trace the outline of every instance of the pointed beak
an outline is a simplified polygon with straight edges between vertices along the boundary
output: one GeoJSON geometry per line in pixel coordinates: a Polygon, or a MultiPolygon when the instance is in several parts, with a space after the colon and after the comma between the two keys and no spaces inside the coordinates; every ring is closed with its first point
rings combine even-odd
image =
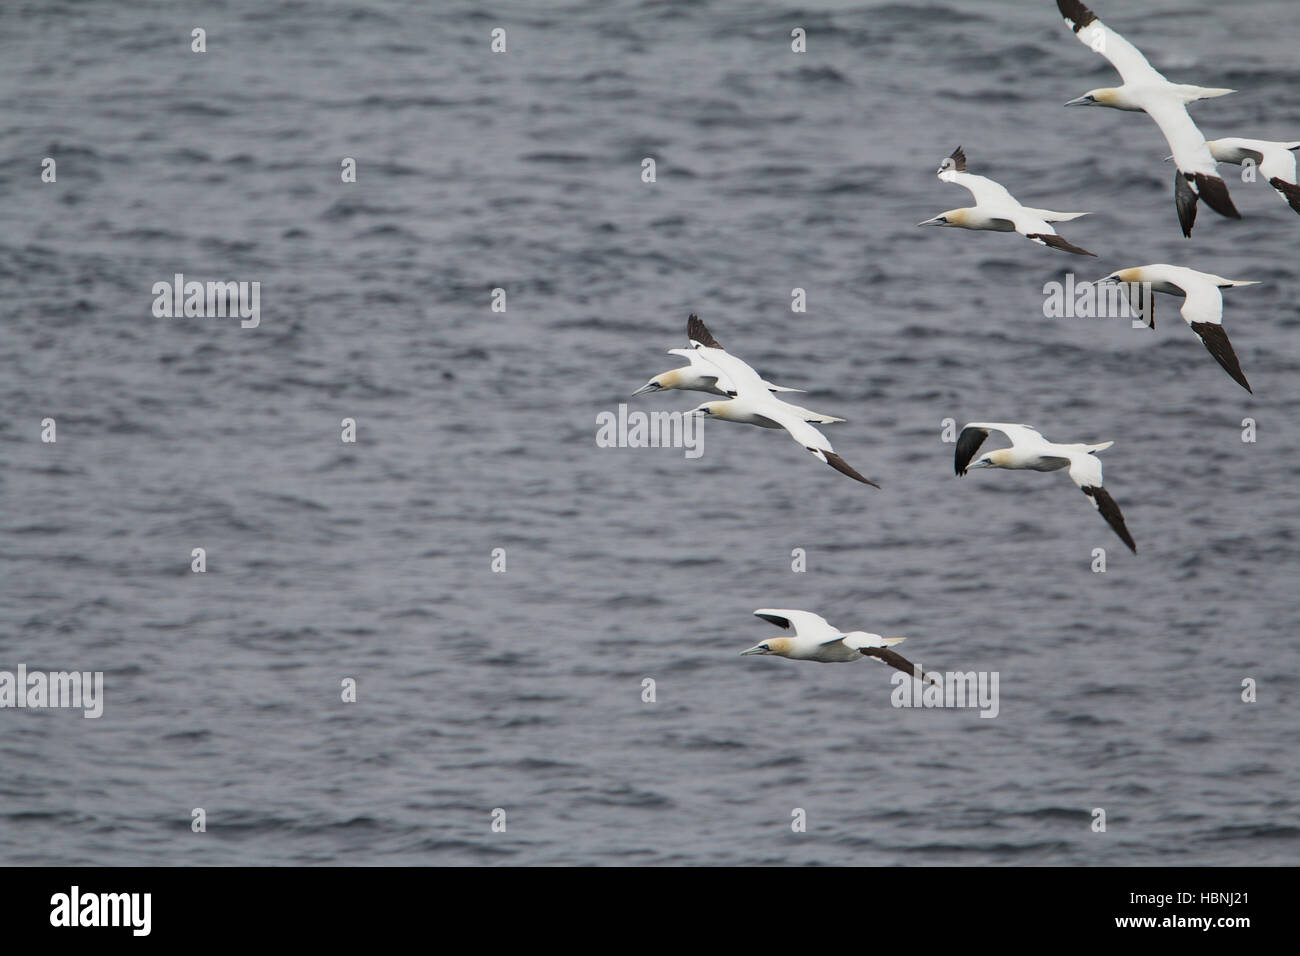
{"type": "Polygon", "coordinates": [[[1114,283],[1118,283],[1119,279],[1116,275],[1112,274],[1095,281],[1095,284],[1114,283]]]}
{"type": "Polygon", "coordinates": [[[1089,99],[1086,95],[1084,95],[1071,100],[1062,105],[1067,107],[1089,105],[1091,101],[1089,99]]]}
{"type": "Polygon", "coordinates": [[[1173,155],[1169,155],[1163,159],[1163,162],[1170,162],[1174,159],[1173,155]]]}
{"type": "Polygon", "coordinates": [[[746,656],[766,653],[765,652],[760,645],[756,645],[746,650],[740,652],[740,656],[746,656]]]}
{"type": "Polygon", "coordinates": [[[656,383],[650,382],[632,393],[632,397],[651,391],[656,391],[660,389],[660,386],[656,383]]]}
{"type": "Polygon", "coordinates": [[[928,220],[921,222],[916,225],[920,226],[935,225],[940,225],[940,219],[943,217],[935,217],[928,220]]]}

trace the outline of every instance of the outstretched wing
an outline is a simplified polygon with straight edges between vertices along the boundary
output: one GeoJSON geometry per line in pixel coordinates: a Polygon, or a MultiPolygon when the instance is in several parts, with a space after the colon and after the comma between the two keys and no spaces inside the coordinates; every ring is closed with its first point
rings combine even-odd
{"type": "MultiPolygon", "coordinates": [[[[866,647],[860,649],[863,655],[875,658],[892,667],[896,668],[925,682],[926,676],[920,668],[914,665],[895,651],[885,648],[866,647]]],[[[937,678],[931,677],[929,682],[937,684],[937,678]]]]}
{"type": "Polygon", "coordinates": [[[804,420],[797,407],[773,398],[763,410],[764,416],[786,430],[802,446],[820,460],[846,476],[876,488],[880,487],[877,483],[863,476],[834,451],[829,441],[815,428],[804,420]]]}
{"type": "Polygon", "coordinates": [[[1128,547],[1136,554],[1137,549],[1133,538],[1127,527],[1121,511],[1110,495],[1102,486],[1102,467],[1100,459],[1094,455],[1086,452],[1076,452],[1070,456],[1070,477],[1089,499],[1108,524],[1128,547]]]}
{"type": "Polygon", "coordinates": [[[1248,391],[1254,393],[1245,377],[1222,323],[1222,295],[1218,287],[1211,282],[1199,282],[1184,289],[1186,296],[1181,312],[1183,317],[1221,367],[1240,385],[1248,391]]]}
{"type": "Polygon", "coordinates": [[[688,318],[687,328],[688,340],[693,340],[708,348],[714,348],[720,350],[725,350],[694,312],[688,318]]]}
{"type": "Polygon", "coordinates": [[[1100,21],[1092,11],[1079,0],[1057,0],[1058,8],[1067,23],[1082,43],[1106,58],[1118,72],[1126,83],[1138,83],[1155,79],[1164,80],[1163,76],[1153,68],[1143,54],[1131,43],[1100,21]]]}
{"type": "Polygon", "coordinates": [[[797,635],[808,637],[825,637],[829,639],[839,639],[843,636],[836,630],[821,616],[811,612],[793,609],[763,608],[752,612],[757,616],[783,629],[793,629],[797,635]]]}

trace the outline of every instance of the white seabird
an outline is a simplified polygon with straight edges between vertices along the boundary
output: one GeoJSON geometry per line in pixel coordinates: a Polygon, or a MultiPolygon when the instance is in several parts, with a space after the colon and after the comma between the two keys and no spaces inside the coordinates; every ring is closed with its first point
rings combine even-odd
{"type": "MultiPolygon", "coordinates": [[[[753,614],[784,629],[793,629],[796,636],[770,639],[740,652],[741,656],[754,655],[773,655],[791,659],[824,662],[849,662],[871,657],[924,681],[926,677],[921,669],[889,648],[906,639],[902,637],[888,637],[861,631],[842,633],[817,614],[802,610],[780,609],[758,609],[753,614]]],[[[938,683],[936,678],[930,676],[931,683],[938,683]]]]}
{"type": "Polygon", "coordinates": [[[778,399],[764,387],[762,380],[753,369],[741,360],[721,349],[700,320],[694,317],[688,325],[692,346],[703,360],[720,369],[737,388],[736,396],[728,400],[702,403],[691,412],[730,422],[750,424],[768,428],[783,428],[807,450],[820,460],[857,481],[879,488],[877,483],[864,477],[835,452],[829,441],[808,421],[841,420],[827,416],[822,419],[808,417],[817,414],[778,399]]]}
{"type": "Polygon", "coordinates": [[[1186,296],[1180,313],[1191,329],[1196,333],[1210,353],[1234,381],[1253,394],[1222,324],[1223,308],[1221,289],[1257,284],[1257,280],[1234,280],[1184,267],[1162,264],[1152,264],[1144,266],[1119,270],[1098,281],[1124,283],[1121,287],[1128,296],[1137,298],[1133,305],[1150,328],[1154,329],[1154,296],[1145,292],[1147,286],[1153,292],[1186,296]]]}
{"type": "Polygon", "coordinates": [[[1230,137],[1206,142],[1216,162],[1240,164],[1247,160],[1252,162],[1270,185],[1295,212],[1300,213],[1300,179],[1297,174],[1297,161],[1295,152],[1300,149],[1300,142],[1277,142],[1246,138],[1230,137]]]}
{"type": "Polygon", "coordinates": [[[1095,454],[1112,446],[1112,441],[1095,444],[1059,444],[1047,441],[1039,432],[1024,424],[992,423],[977,422],[965,424],[958,438],[955,454],[955,472],[958,477],[965,475],[969,469],[992,468],[1046,472],[1068,467],[1070,477],[1126,545],[1136,554],[1137,549],[1118,506],[1102,486],[1102,464],[1095,454]],[[1001,432],[1013,443],[1011,447],[992,451],[972,460],[991,429],[1001,432]]]}
{"type": "Polygon", "coordinates": [[[1214,211],[1226,217],[1242,218],[1234,206],[1205,139],[1187,112],[1186,105],[1197,100],[1227,95],[1235,90],[1172,83],[1152,67],[1140,51],[1123,37],[1103,24],[1080,0],[1057,0],[1058,9],[1081,42],[1110,61],[1124,81],[1120,87],[1095,89],[1065,104],[1108,107],[1121,110],[1146,112],[1162,131],[1178,168],[1175,179],[1175,203],[1183,235],[1189,237],[1195,220],[1197,198],[1203,199],[1214,211]]]}
{"type": "MultiPolygon", "coordinates": [[[[693,348],[669,349],[667,354],[678,355],[688,360],[688,365],[662,373],[653,377],[643,386],[635,392],[633,396],[652,391],[679,390],[701,391],[719,395],[734,396],[737,390],[729,379],[715,366],[705,362],[693,348]]],[[[762,385],[772,392],[801,392],[805,390],[776,385],[764,380],[762,385]]],[[[688,330],[691,323],[700,321],[693,312],[688,320],[688,330]]],[[[709,343],[714,347],[722,349],[715,339],[709,343]]]]}
{"type": "Polygon", "coordinates": [[[976,206],[950,210],[917,225],[933,225],[1003,232],[1014,231],[1039,244],[1075,254],[1096,256],[1058,235],[1050,223],[1073,220],[1087,213],[1065,213],[1023,206],[1002,186],[993,180],[966,172],[966,157],[960,145],[939,167],[937,175],[940,180],[959,184],[970,191],[976,202],[976,206]]]}

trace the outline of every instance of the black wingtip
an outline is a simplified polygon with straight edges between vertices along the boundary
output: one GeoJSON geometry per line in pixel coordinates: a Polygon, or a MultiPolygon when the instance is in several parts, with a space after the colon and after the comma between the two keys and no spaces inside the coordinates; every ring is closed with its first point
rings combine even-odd
{"type": "Polygon", "coordinates": [[[957,171],[962,172],[966,171],[967,165],[967,159],[962,146],[959,145],[949,157],[953,159],[957,171]]]}
{"type": "Polygon", "coordinates": [[[1197,209],[1197,194],[1188,183],[1188,175],[1176,170],[1175,175],[1175,203],[1181,229],[1184,237],[1190,238],[1191,232],[1195,222],[1197,209]]]}
{"type": "Polygon", "coordinates": [[[1079,0],[1057,0],[1058,8],[1063,17],[1071,23],[1075,33],[1093,22],[1096,18],[1095,14],[1079,0]]]}
{"type": "Polygon", "coordinates": [[[1069,242],[1057,234],[1043,234],[1027,234],[1027,238],[1038,241],[1049,247],[1074,254],[1096,257],[1096,255],[1069,242]]]}
{"type": "Polygon", "coordinates": [[[964,428],[958,437],[954,457],[954,466],[955,474],[959,477],[967,474],[967,467],[988,435],[988,430],[977,428],[964,428]]]}
{"type": "Polygon", "coordinates": [[[1217,213],[1225,217],[1240,219],[1241,215],[1234,205],[1229,194],[1224,180],[1218,177],[1196,172],[1195,180],[1200,197],[1217,213]]]}
{"type": "MultiPolygon", "coordinates": [[[[858,481],[879,489],[880,485],[861,475],[841,457],[837,453],[822,450],[821,454],[825,456],[827,463],[843,474],[858,481]]],[[[811,452],[817,453],[818,449],[808,448],[811,452]]]]}
{"type": "Polygon", "coordinates": [[[1269,184],[1276,190],[1283,194],[1291,208],[1298,213],[1300,213],[1300,185],[1289,183],[1277,177],[1273,177],[1269,180],[1269,184]]]}
{"type": "Polygon", "coordinates": [[[1253,395],[1253,390],[1246,379],[1227,335],[1221,324],[1208,322],[1193,322],[1190,327],[1199,336],[1206,348],[1225,371],[1240,385],[1253,395]]]}
{"type": "Polygon", "coordinates": [[[1083,493],[1091,498],[1102,516],[1121,539],[1130,549],[1133,553],[1137,554],[1137,548],[1133,538],[1127,528],[1123,516],[1114,500],[1104,488],[1099,486],[1082,487],[1083,493]]]}
{"type": "Polygon", "coordinates": [[[699,343],[705,347],[722,350],[722,346],[713,336],[705,324],[693,313],[688,317],[687,330],[688,339],[699,343]]]}

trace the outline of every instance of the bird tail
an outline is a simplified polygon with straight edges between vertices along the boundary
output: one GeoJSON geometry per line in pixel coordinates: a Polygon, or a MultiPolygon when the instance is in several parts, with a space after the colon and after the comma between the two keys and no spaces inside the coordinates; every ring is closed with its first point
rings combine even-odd
{"type": "Polygon", "coordinates": [[[1219,288],[1226,288],[1247,286],[1255,284],[1259,284],[1260,280],[1226,280],[1219,284],[1219,288]]]}
{"type": "Polygon", "coordinates": [[[904,637],[882,637],[882,639],[886,645],[891,646],[898,644],[907,639],[904,637]]]}
{"type": "Polygon", "coordinates": [[[1114,444],[1113,440],[1097,444],[1085,446],[1088,452],[1094,454],[1098,452],[1106,450],[1114,444]]]}
{"type": "Polygon", "coordinates": [[[1086,212],[1059,212],[1050,210],[1033,208],[1027,208],[1028,212],[1048,222],[1067,222],[1089,214],[1086,212]]]}
{"type": "Polygon", "coordinates": [[[1223,88],[1207,88],[1186,84],[1178,86],[1185,103],[1190,103],[1198,100],[1219,97],[1237,92],[1236,90],[1223,88]]]}
{"type": "Polygon", "coordinates": [[[805,422],[826,424],[843,422],[847,420],[845,419],[820,413],[798,406],[790,406],[802,417],[805,422]]]}
{"type": "Polygon", "coordinates": [[[797,388],[787,387],[777,385],[770,383],[765,383],[767,388],[771,391],[776,392],[790,392],[801,393],[806,392],[806,390],[797,388]]]}

